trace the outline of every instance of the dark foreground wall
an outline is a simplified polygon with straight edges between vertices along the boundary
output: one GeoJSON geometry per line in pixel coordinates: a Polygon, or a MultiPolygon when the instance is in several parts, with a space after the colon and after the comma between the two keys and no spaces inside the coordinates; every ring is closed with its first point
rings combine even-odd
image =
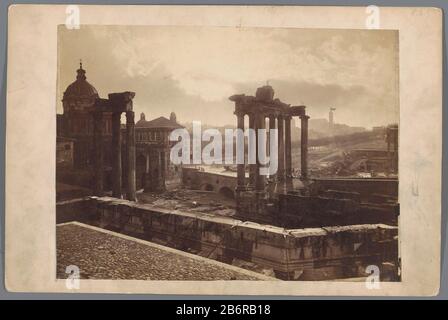
{"type": "Polygon", "coordinates": [[[206,257],[229,263],[236,259],[252,262],[266,269],[272,269],[278,278],[294,280],[325,280],[366,276],[366,267],[373,264],[380,268],[382,281],[396,280],[398,253],[397,227],[382,225],[355,225],[339,227],[314,228],[286,230],[282,228],[241,221],[226,217],[216,217],[208,215],[169,211],[114,198],[103,197],[84,199],[58,204],[57,209],[58,221],[62,222],[71,219],[89,223],[105,228],[193,253],[206,257]]]}

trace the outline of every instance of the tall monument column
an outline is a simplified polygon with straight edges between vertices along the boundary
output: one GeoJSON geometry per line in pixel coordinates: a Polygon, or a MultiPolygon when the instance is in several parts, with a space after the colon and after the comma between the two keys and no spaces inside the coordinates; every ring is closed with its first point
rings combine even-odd
{"type": "Polygon", "coordinates": [[[121,141],[121,112],[114,112],[112,115],[112,196],[117,198],[121,198],[122,186],[122,178],[121,141]]]}
{"type": "Polygon", "coordinates": [[[103,181],[104,170],[103,165],[103,125],[102,121],[103,119],[102,115],[103,115],[101,111],[97,111],[93,113],[94,121],[94,151],[95,149],[94,162],[95,172],[94,174],[95,178],[95,182],[94,191],[96,195],[101,196],[103,195],[103,188],[104,190],[103,181]]]}
{"type": "Polygon", "coordinates": [[[308,177],[308,158],[307,160],[308,153],[308,122],[309,116],[304,115],[300,117],[301,119],[301,178],[305,181],[308,177]]]}
{"type": "Polygon", "coordinates": [[[127,188],[127,199],[131,201],[136,201],[136,178],[135,169],[136,165],[135,158],[135,134],[134,111],[126,111],[126,132],[127,154],[127,181],[128,179],[127,188]]]}
{"type": "Polygon", "coordinates": [[[237,141],[236,157],[238,160],[238,151],[242,152],[242,163],[237,163],[237,189],[242,190],[245,186],[245,157],[244,153],[245,153],[244,131],[244,114],[242,113],[237,113],[237,129],[242,130],[243,134],[242,141],[238,142],[237,141]],[[238,144],[238,143],[242,142],[242,145],[238,144]],[[242,148],[242,151],[237,149],[242,148]]]}

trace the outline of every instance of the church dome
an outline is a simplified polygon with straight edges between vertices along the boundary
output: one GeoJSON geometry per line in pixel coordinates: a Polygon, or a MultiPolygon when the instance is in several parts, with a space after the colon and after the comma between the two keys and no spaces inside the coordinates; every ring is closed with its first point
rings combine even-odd
{"type": "Polygon", "coordinates": [[[82,67],[82,63],[80,63],[80,67],[77,71],[77,78],[74,82],[69,85],[65,91],[63,96],[63,100],[75,98],[73,99],[80,99],[78,98],[85,99],[98,98],[99,96],[97,90],[86,80],[85,71],[82,67]]]}

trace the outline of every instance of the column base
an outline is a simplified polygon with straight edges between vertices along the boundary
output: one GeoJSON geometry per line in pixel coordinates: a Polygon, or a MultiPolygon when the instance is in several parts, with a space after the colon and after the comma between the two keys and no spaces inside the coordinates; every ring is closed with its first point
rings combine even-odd
{"type": "Polygon", "coordinates": [[[236,191],[235,199],[236,201],[236,218],[239,219],[251,221],[264,223],[268,223],[272,220],[267,210],[268,197],[268,193],[265,191],[260,191],[248,189],[244,190],[240,190],[236,191]]]}

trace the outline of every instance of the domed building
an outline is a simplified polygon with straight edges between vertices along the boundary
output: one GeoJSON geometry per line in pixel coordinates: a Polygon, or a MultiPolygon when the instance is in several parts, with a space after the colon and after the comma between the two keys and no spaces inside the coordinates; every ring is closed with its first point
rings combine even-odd
{"type": "MultiPolygon", "coordinates": [[[[70,139],[74,142],[73,159],[73,164],[75,168],[90,168],[93,164],[93,157],[94,153],[93,144],[93,117],[92,112],[95,107],[95,100],[99,98],[99,94],[93,85],[88,82],[86,76],[86,72],[83,67],[81,62],[77,71],[76,80],[67,87],[63,95],[62,104],[63,102],[63,114],[58,116],[58,136],[70,139]]],[[[103,140],[105,141],[104,152],[104,156],[105,164],[110,164],[110,149],[107,145],[111,143],[112,125],[112,115],[105,113],[103,123],[103,140]]]]}
{"type": "MultiPolygon", "coordinates": [[[[101,99],[94,86],[87,81],[86,73],[81,62],[76,75],[76,80],[67,86],[63,94],[63,114],[57,114],[57,152],[56,156],[57,166],[56,180],[64,185],[79,186],[92,189],[96,173],[95,158],[99,154],[95,148],[94,125],[94,111],[98,106],[97,99],[101,99]]],[[[144,112],[140,114],[140,119],[135,125],[135,129],[136,187],[148,191],[159,191],[178,186],[181,182],[181,173],[180,166],[174,165],[169,161],[170,149],[174,142],[169,141],[169,135],[172,130],[183,127],[178,124],[176,115],[172,112],[169,119],[162,117],[147,122],[144,112]]],[[[107,112],[102,108],[102,144],[103,190],[112,190],[112,112],[107,112]]],[[[122,186],[126,188],[128,181],[128,153],[126,136],[127,126],[121,123],[121,150],[122,186]]]]}

